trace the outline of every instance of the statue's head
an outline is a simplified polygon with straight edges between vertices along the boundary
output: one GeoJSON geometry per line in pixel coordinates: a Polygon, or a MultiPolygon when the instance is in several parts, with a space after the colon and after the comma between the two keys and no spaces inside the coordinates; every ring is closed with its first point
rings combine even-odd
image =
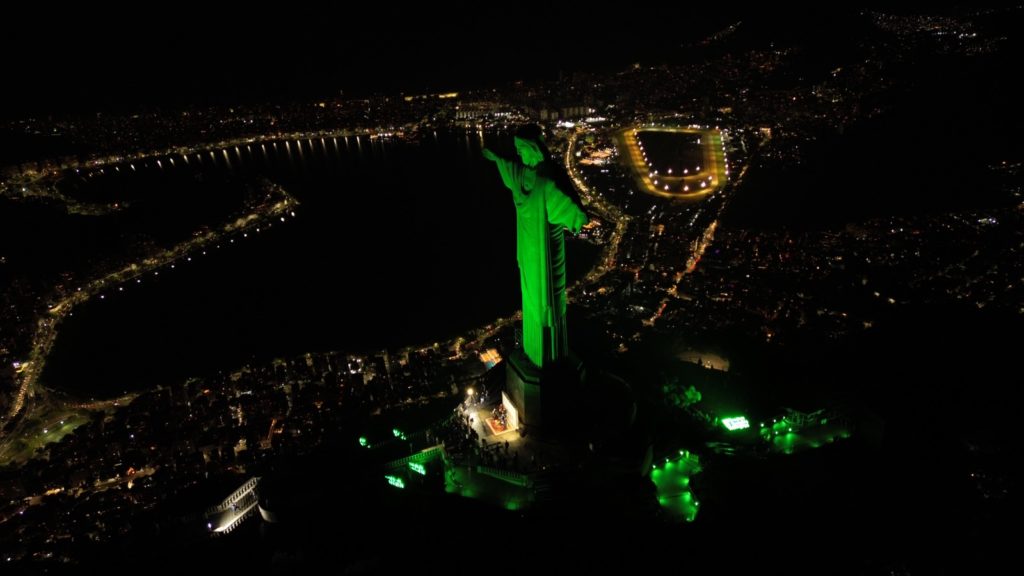
{"type": "Polygon", "coordinates": [[[545,156],[543,148],[543,139],[540,127],[535,124],[529,124],[521,127],[517,130],[514,139],[516,149],[524,165],[533,167],[544,161],[545,156]]]}

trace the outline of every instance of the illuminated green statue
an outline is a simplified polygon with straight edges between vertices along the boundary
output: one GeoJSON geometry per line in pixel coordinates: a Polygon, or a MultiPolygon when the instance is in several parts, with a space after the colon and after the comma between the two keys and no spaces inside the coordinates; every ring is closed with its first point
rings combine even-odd
{"type": "Polygon", "coordinates": [[[523,343],[526,356],[538,367],[542,367],[568,355],[566,325],[566,279],[563,229],[567,228],[575,234],[587,223],[588,218],[578,204],[555,184],[552,170],[558,170],[547,157],[539,127],[530,124],[520,129],[513,140],[521,162],[500,158],[487,148],[483,150],[484,157],[496,163],[505,186],[511,189],[517,216],[517,257],[520,273],[523,302],[523,343]]]}

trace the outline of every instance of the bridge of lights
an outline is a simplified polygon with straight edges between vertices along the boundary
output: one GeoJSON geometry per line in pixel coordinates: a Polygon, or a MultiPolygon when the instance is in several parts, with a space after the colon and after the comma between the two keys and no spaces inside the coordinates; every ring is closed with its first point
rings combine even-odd
{"type": "Polygon", "coordinates": [[[696,127],[650,127],[629,128],[619,133],[623,154],[633,170],[640,187],[644,192],[661,197],[688,199],[702,199],[725,185],[728,175],[728,164],[721,130],[696,127]],[[678,151],[681,144],[685,146],[685,139],[692,139],[695,149],[692,157],[681,161],[677,154],[668,153],[669,149],[678,151]],[[651,141],[657,137],[662,141],[664,136],[676,136],[680,142],[670,148],[653,145],[651,141]]]}

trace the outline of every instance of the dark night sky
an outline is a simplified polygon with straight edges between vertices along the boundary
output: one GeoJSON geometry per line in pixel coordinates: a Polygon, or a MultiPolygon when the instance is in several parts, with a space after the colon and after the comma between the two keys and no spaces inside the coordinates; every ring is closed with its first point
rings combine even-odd
{"type": "Polygon", "coordinates": [[[149,106],[312,98],[339,94],[353,95],[397,89],[411,91],[459,89],[521,79],[555,78],[559,71],[614,69],[635,61],[656,62],[679,57],[684,43],[702,37],[742,18],[800,30],[827,29],[845,16],[821,11],[772,9],[704,8],[688,3],[648,10],[632,6],[628,12],[600,12],[590,3],[583,14],[548,6],[542,18],[532,9],[516,3],[470,5],[464,8],[431,3],[410,10],[391,3],[346,10],[344,3],[323,7],[259,7],[254,3],[231,11],[208,3],[194,7],[173,3],[143,8],[137,5],[99,15],[90,11],[25,14],[16,23],[9,21],[0,35],[0,45],[5,61],[4,117],[35,113],[128,109],[149,106]]]}
{"type": "Polygon", "coordinates": [[[615,68],[636,60],[650,60],[679,47],[680,43],[727,25],[734,14],[675,14],[676,31],[653,34],[632,26],[621,26],[621,14],[592,14],[582,17],[548,11],[543,19],[517,4],[506,3],[454,12],[453,6],[434,4],[408,12],[389,2],[385,9],[347,13],[341,4],[329,8],[269,9],[251,7],[234,14],[219,8],[180,8],[177,3],[141,12],[135,8],[103,17],[87,14],[41,15],[0,33],[0,41],[14,89],[4,96],[8,115],[29,111],[39,112],[121,108],[141,105],[216,102],[327,96],[344,89],[347,95],[383,90],[446,90],[520,79],[556,77],[559,70],[615,68]]]}

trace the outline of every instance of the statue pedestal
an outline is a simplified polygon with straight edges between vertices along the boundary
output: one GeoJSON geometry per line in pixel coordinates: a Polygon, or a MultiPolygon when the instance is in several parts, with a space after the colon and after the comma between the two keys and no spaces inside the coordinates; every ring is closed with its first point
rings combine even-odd
{"type": "Polygon", "coordinates": [[[579,402],[583,372],[583,362],[571,353],[568,357],[542,369],[533,364],[522,350],[517,349],[508,358],[506,381],[506,391],[518,410],[520,424],[526,426],[527,431],[533,433],[543,430],[547,432],[554,431],[572,419],[572,406],[574,401],[579,402]]]}

